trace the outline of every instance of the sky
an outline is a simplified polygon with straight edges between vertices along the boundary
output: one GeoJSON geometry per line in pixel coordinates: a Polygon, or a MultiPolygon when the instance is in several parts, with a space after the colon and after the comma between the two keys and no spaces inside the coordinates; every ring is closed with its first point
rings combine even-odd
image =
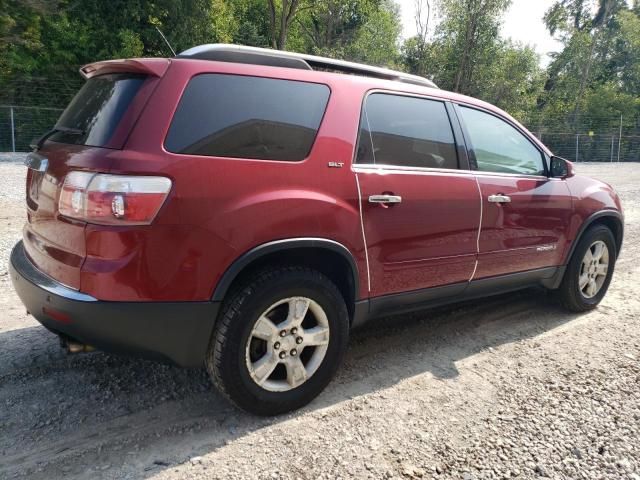
{"type": "MultiPolygon", "coordinates": [[[[560,44],[550,36],[542,20],[545,12],[554,2],[554,0],[512,0],[512,4],[504,18],[502,30],[502,35],[532,46],[541,56],[541,65],[547,65],[550,61],[547,53],[560,50],[560,44]]],[[[414,16],[415,12],[414,0],[394,0],[400,5],[403,28],[403,38],[412,37],[416,32],[414,16]]],[[[433,31],[431,25],[429,31],[433,31]]]]}

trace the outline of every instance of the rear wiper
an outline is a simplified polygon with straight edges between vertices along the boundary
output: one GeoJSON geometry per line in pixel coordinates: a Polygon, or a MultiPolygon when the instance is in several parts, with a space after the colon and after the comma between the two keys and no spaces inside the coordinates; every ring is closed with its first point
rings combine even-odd
{"type": "Polygon", "coordinates": [[[85,130],[74,128],[62,126],[55,126],[38,139],[35,143],[30,145],[34,150],[39,150],[47,139],[54,134],[60,132],[67,134],[80,136],[85,134],[86,132],[85,130]]]}

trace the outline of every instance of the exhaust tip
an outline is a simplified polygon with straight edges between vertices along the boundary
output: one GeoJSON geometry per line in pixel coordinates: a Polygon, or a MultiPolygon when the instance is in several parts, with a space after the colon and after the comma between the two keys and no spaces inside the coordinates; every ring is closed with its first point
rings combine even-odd
{"type": "Polygon", "coordinates": [[[70,354],[82,353],[86,353],[95,351],[95,347],[90,345],[81,343],[74,340],[68,337],[60,336],[61,346],[70,354]]]}

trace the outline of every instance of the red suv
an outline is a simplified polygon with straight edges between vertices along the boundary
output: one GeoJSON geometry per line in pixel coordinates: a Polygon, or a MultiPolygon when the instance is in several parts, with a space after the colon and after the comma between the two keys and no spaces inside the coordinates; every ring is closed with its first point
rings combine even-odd
{"type": "Polygon", "coordinates": [[[164,359],[189,368],[205,365],[214,383],[241,408],[259,414],[275,414],[300,407],[318,395],[334,375],[347,348],[349,330],[370,318],[540,285],[557,292],[562,304],[575,313],[596,307],[606,293],[623,238],[623,216],[618,195],[605,183],[576,175],[570,163],[554,155],[510,115],[484,102],[441,90],[426,79],[389,70],[311,56],[226,45],[204,45],[170,58],[96,62],[81,69],[87,81],[54,126],[27,157],[27,219],[23,237],[11,254],[11,279],[28,311],[75,351],[91,347],[164,359]]]}

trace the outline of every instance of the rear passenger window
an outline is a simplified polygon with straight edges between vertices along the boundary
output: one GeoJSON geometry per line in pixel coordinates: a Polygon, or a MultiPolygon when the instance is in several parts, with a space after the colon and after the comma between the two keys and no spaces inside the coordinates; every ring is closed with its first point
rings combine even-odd
{"type": "Polygon", "coordinates": [[[429,168],[457,169],[458,164],[453,132],[445,106],[443,102],[414,97],[376,93],[368,96],[362,113],[359,145],[356,159],[357,163],[429,168]]]}
{"type": "Polygon", "coordinates": [[[186,154],[269,160],[300,161],[308,156],[320,125],[329,97],[329,88],[325,85],[294,81],[222,74],[201,74],[192,79],[185,90],[171,124],[164,146],[170,152],[186,154]]]}

